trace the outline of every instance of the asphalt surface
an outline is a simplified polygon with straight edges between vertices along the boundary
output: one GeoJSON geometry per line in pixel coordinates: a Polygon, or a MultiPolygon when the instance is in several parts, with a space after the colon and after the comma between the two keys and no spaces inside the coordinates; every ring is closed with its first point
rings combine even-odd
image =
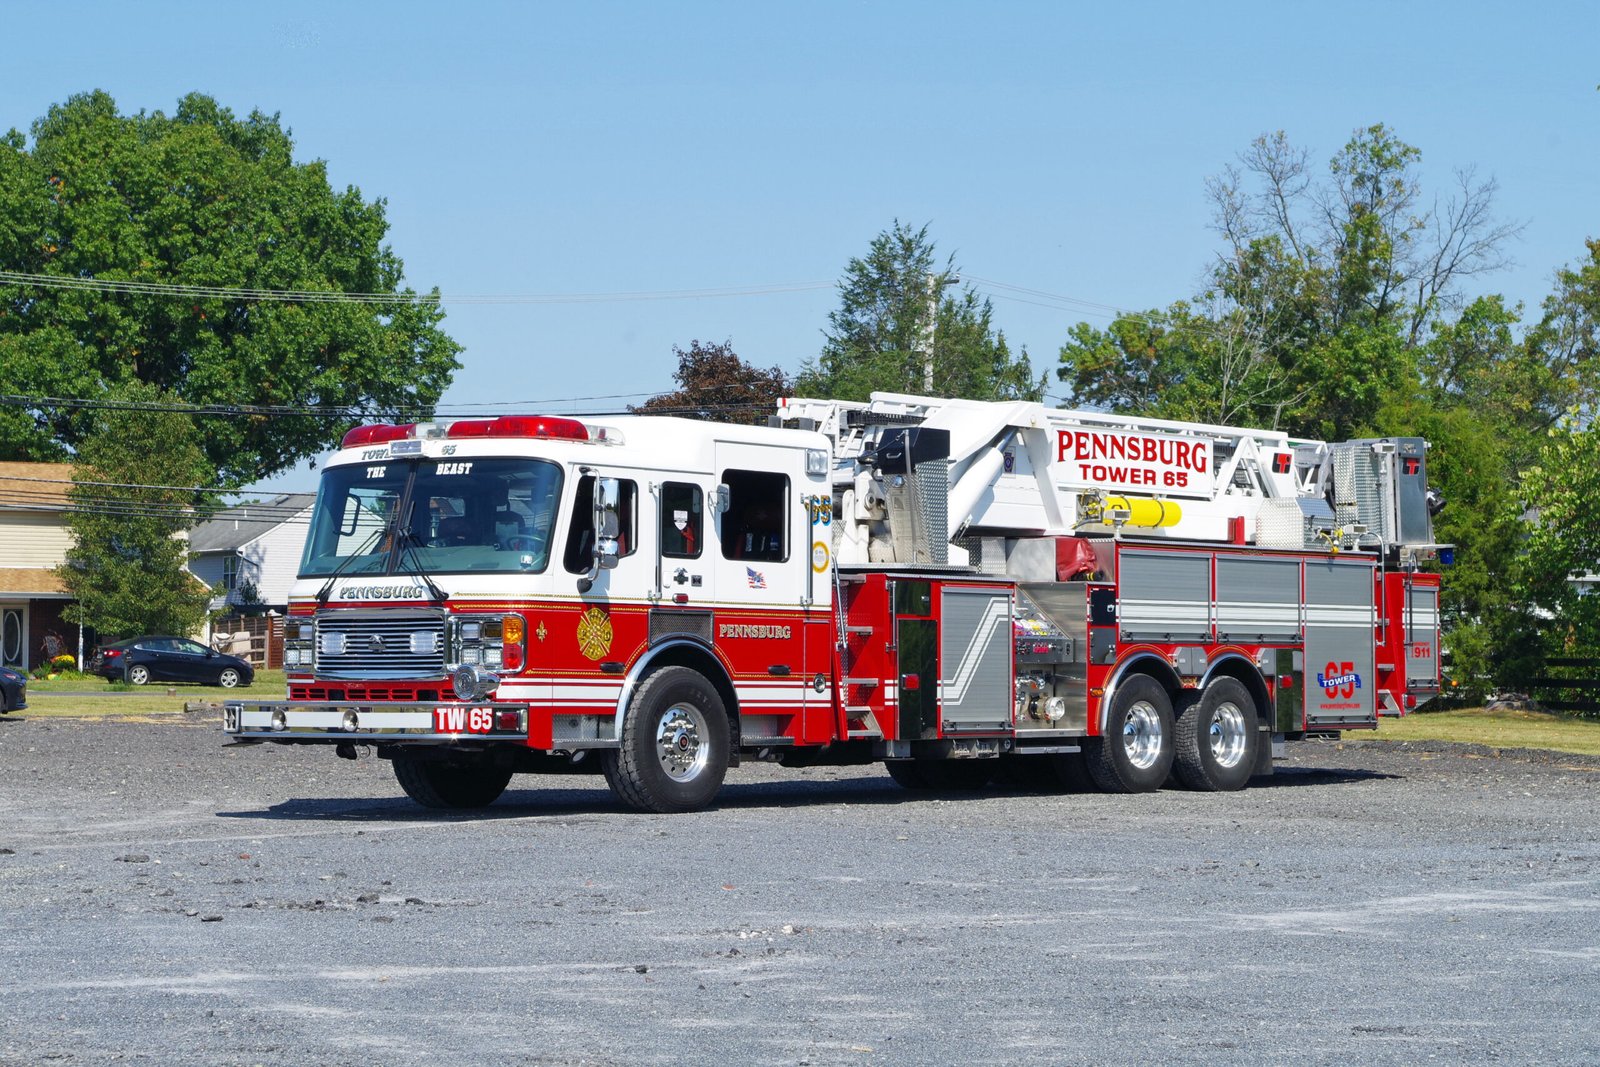
{"type": "Polygon", "coordinates": [[[877,769],[735,769],[715,809],[686,817],[625,814],[595,778],[523,779],[485,814],[427,813],[405,801],[383,761],[342,762],[325,749],[224,748],[213,717],[134,722],[26,719],[0,720],[0,1063],[514,1064],[1600,1063],[1594,1008],[1600,991],[1600,760],[1444,746],[1296,743],[1277,774],[1238,794],[1046,795],[1001,790],[947,799],[903,792],[877,769]]]}

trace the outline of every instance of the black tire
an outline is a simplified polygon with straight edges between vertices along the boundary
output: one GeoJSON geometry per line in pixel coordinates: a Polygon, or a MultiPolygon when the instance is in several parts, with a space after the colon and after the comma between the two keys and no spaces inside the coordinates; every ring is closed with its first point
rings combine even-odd
{"type": "Polygon", "coordinates": [[[641,812],[668,814],[700,810],[709,804],[720,788],[729,766],[730,726],[724,702],[714,686],[702,675],[688,667],[670,666],[650,675],[635,693],[624,716],[619,749],[602,752],[602,768],[611,790],[625,805],[641,812]]]}
{"type": "Polygon", "coordinates": [[[1247,687],[1236,679],[1224,677],[1213,680],[1203,691],[1199,700],[1192,703],[1178,716],[1175,727],[1175,777],[1188,788],[1203,791],[1233,791],[1243,788],[1253,774],[1260,742],[1259,715],[1257,706],[1247,687]]]}
{"type": "Polygon", "coordinates": [[[1174,760],[1174,722],[1170,698],[1160,684],[1148,676],[1135,675],[1118,685],[1107,713],[1102,736],[1089,739],[1083,748],[1089,773],[1099,788],[1110,793],[1150,792],[1159,789],[1167,778],[1174,760]]]}
{"type": "Polygon", "coordinates": [[[486,807],[493,802],[506,790],[512,771],[493,768],[479,764],[456,764],[435,760],[397,756],[392,760],[395,776],[405,793],[415,802],[424,807],[436,809],[472,809],[486,807]]]}
{"type": "Polygon", "coordinates": [[[150,671],[147,666],[141,664],[129,667],[125,674],[126,681],[133,685],[146,685],[151,679],[150,671]]]}
{"type": "Polygon", "coordinates": [[[235,668],[230,667],[222,669],[219,673],[217,684],[221,687],[226,688],[234,688],[241,684],[241,677],[240,672],[235,668]]]}

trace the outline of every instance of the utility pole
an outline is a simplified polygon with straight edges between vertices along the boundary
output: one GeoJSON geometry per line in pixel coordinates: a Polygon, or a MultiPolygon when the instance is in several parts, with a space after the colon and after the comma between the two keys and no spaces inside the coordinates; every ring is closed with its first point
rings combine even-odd
{"type": "Polygon", "coordinates": [[[923,366],[923,393],[930,396],[933,392],[933,367],[938,311],[941,292],[945,286],[956,284],[960,281],[958,275],[939,275],[929,272],[925,276],[927,287],[928,308],[922,336],[923,366]]]}

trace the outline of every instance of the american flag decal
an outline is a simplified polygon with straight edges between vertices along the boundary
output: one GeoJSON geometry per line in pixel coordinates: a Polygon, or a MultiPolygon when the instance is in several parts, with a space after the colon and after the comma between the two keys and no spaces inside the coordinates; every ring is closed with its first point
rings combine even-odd
{"type": "Polygon", "coordinates": [[[766,581],[763,574],[751,568],[746,567],[749,588],[756,589],[763,589],[767,588],[766,581]]]}

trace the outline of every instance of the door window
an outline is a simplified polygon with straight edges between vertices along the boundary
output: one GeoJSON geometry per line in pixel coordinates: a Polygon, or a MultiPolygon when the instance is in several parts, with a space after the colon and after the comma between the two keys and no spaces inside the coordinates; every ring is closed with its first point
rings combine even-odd
{"type": "Polygon", "coordinates": [[[663,484],[661,492],[660,536],[663,556],[677,558],[699,558],[701,554],[702,538],[703,493],[699,486],[685,483],[668,482],[663,484]]]}
{"type": "Polygon", "coordinates": [[[728,559],[780,562],[789,557],[787,510],[790,483],[786,476],[768,472],[730,469],[722,472],[722,481],[729,489],[729,508],[722,518],[722,546],[724,557],[728,559]]]}
{"type": "Polygon", "coordinates": [[[20,664],[23,651],[23,622],[22,613],[18,610],[9,608],[4,610],[0,623],[0,660],[6,665],[20,664]]]}

